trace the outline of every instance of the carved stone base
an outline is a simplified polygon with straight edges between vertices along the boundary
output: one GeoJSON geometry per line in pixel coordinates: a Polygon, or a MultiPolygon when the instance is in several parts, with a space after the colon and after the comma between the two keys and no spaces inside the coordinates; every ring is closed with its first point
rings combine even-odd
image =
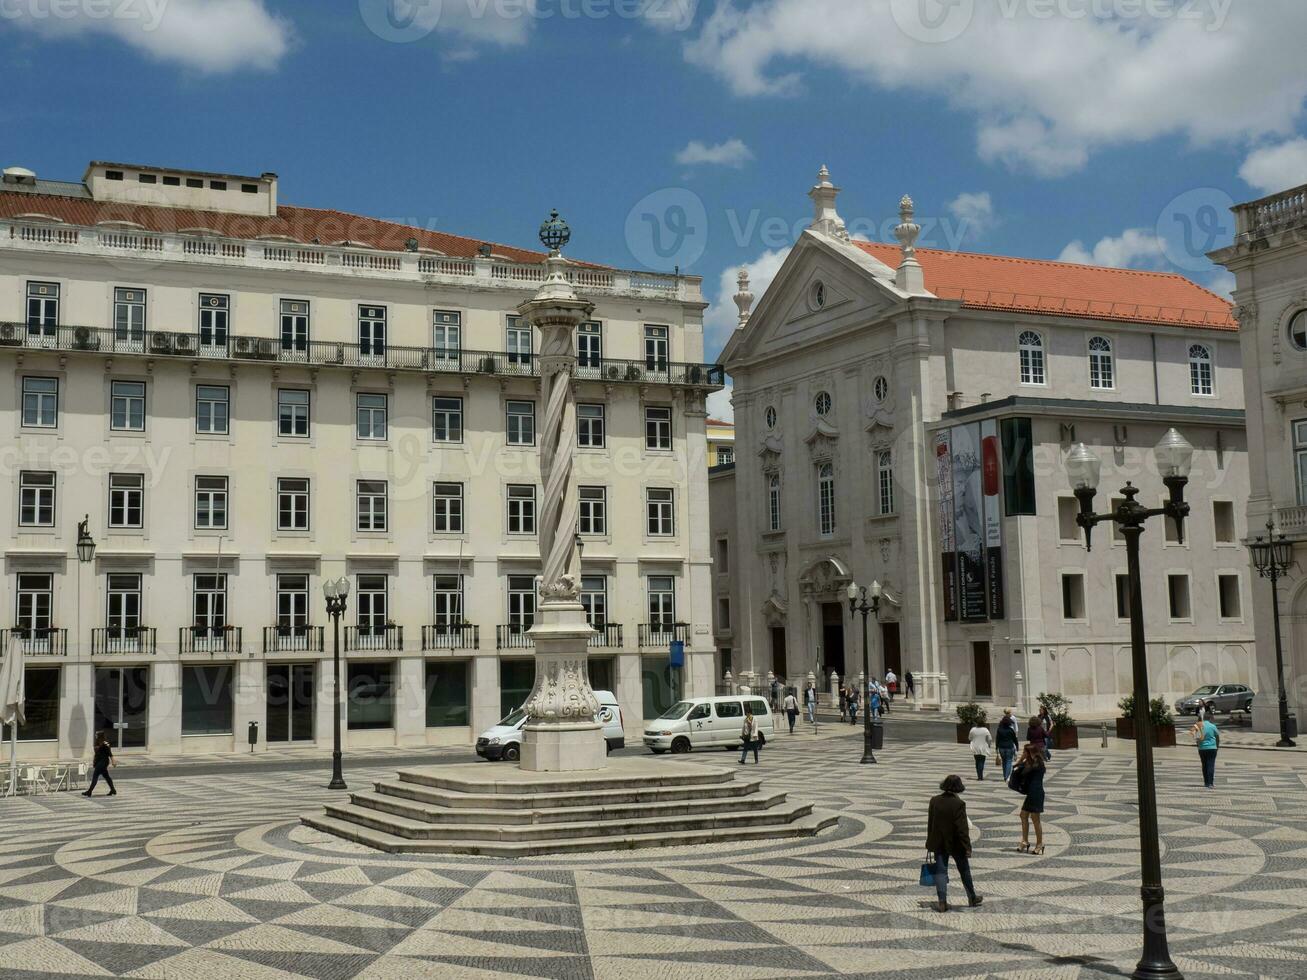
{"type": "Polygon", "coordinates": [[[535,649],[536,678],[532,693],[525,704],[529,718],[523,730],[520,769],[534,772],[565,772],[602,770],[608,764],[602,725],[593,719],[599,707],[588,680],[588,640],[594,634],[586,620],[584,609],[576,600],[548,600],[541,602],[535,624],[530,631],[535,649]]]}

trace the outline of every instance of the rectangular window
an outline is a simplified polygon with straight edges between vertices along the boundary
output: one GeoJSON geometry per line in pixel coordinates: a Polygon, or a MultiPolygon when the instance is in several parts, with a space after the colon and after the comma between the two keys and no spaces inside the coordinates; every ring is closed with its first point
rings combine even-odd
{"type": "Polygon", "coordinates": [[[728,597],[719,597],[717,601],[717,629],[723,631],[731,629],[731,624],[730,601],[728,597]]]}
{"type": "Polygon", "coordinates": [[[387,436],[387,395],[376,393],[357,393],[356,398],[357,438],[361,440],[385,440],[387,436]]]}
{"type": "Polygon", "coordinates": [[[451,367],[456,367],[460,361],[461,345],[461,314],[453,311],[434,311],[433,316],[433,350],[437,361],[452,362],[451,367]]]}
{"type": "Polygon", "coordinates": [[[361,630],[382,631],[388,622],[388,577],[384,574],[361,574],[357,576],[358,590],[357,612],[358,624],[361,630]]]}
{"type": "Polygon", "coordinates": [[[306,301],[281,300],[280,344],[283,355],[293,358],[306,358],[309,344],[310,314],[310,306],[306,301]]]}
{"type": "Polygon", "coordinates": [[[199,342],[202,352],[214,355],[222,355],[226,353],[228,345],[230,302],[229,296],[221,294],[200,294],[198,299],[199,305],[199,342]]]}
{"type": "Polygon", "coordinates": [[[1218,576],[1219,610],[1220,618],[1230,620],[1242,618],[1241,600],[1240,577],[1236,574],[1222,574],[1218,576]]]}
{"type": "Polygon", "coordinates": [[[221,476],[197,476],[195,483],[195,529],[223,529],[227,528],[228,478],[221,476]]]}
{"type": "MultiPolygon", "coordinates": [[[[1163,520],[1164,532],[1164,541],[1168,544],[1179,544],[1181,541],[1180,525],[1170,516],[1164,516],[1163,520]]],[[[1163,502],[1169,498],[1169,496],[1163,496],[1163,502]]]]}
{"type": "Polygon", "coordinates": [[[1190,582],[1188,574],[1170,574],[1168,578],[1168,592],[1170,619],[1175,620],[1189,620],[1192,615],[1190,595],[1190,582]]]}
{"type": "Polygon", "coordinates": [[[605,448],[605,406],[601,404],[578,404],[577,409],[578,437],[578,446],[586,448],[605,448]]]}
{"type": "Polygon", "coordinates": [[[606,487],[583,486],[579,488],[579,499],[578,532],[582,534],[603,535],[607,533],[606,524],[606,487]]]}
{"type": "MultiPolygon", "coordinates": [[[[60,668],[27,667],[24,671],[25,719],[18,727],[17,738],[18,742],[35,741],[58,741],[59,727],[60,668]]],[[[0,728],[0,741],[8,744],[11,737],[9,725],[0,728]]]]}
{"type": "Polygon", "coordinates": [[[357,531],[387,531],[387,493],[388,487],[386,481],[361,480],[357,482],[357,531]]]}
{"type": "Polygon", "coordinates": [[[607,624],[607,577],[603,575],[588,575],[582,577],[581,586],[580,601],[585,609],[587,620],[592,628],[601,629],[607,624]]]}
{"type": "Polygon", "coordinates": [[[1236,543],[1236,530],[1234,504],[1230,501],[1218,501],[1213,501],[1213,519],[1214,535],[1216,543],[1236,543]]]}
{"type": "Polygon", "coordinates": [[[278,433],[280,437],[295,438],[307,438],[309,434],[310,392],[306,390],[294,389],[278,389],[277,395],[278,403],[278,433]]]}
{"type": "Polygon", "coordinates": [[[20,471],[20,506],[19,525],[26,526],[53,527],[55,519],[56,473],[48,471],[20,471]]]}
{"type": "Polygon", "coordinates": [[[431,728],[454,727],[467,727],[470,723],[469,698],[469,663],[465,661],[439,660],[428,660],[425,665],[426,727],[431,728]]]}
{"type": "Polygon", "coordinates": [[[722,445],[716,449],[716,465],[721,465],[732,464],[735,462],[734,451],[734,447],[722,445]]]}
{"type": "Polygon", "coordinates": [[[877,467],[880,515],[890,515],[894,513],[894,493],[892,455],[891,451],[883,451],[878,454],[877,467]]]}
{"type": "Polygon", "coordinates": [[[600,322],[588,321],[578,325],[576,338],[578,367],[598,369],[602,366],[602,332],[600,322]]]}
{"type": "Polygon", "coordinates": [[[534,401],[506,401],[506,440],[508,445],[531,446],[535,444],[535,428],[534,401]]]}
{"type": "Polygon", "coordinates": [[[146,296],[144,290],[125,288],[116,288],[114,295],[114,336],[116,349],[144,350],[146,323],[146,296]]]}
{"type": "Polygon", "coordinates": [[[459,397],[442,397],[432,397],[432,437],[434,442],[461,443],[463,439],[463,399],[459,397]]]}
{"type": "Polygon", "coordinates": [[[536,489],[534,485],[508,485],[507,490],[507,510],[508,534],[536,534],[536,489]]]}
{"type": "Polygon", "coordinates": [[[232,665],[182,664],[182,735],[230,735],[233,731],[233,669],[232,665]]]}
{"type": "MultiPolygon", "coordinates": [[[[1121,525],[1112,520],[1109,524],[1109,532],[1111,540],[1115,543],[1124,543],[1125,537],[1121,529],[1121,525]]],[[[1124,497],[1113,496],[1110,501],[1109,508],[1109,513],[1116,513],[1125,501],[1124,497]]]]}
{"type": "Polygon", "coordinates": [[[461,575],[438,574],[433,576],[433,624],[442,629],[459,626],[463,621],[463,579],[461,575]]]}
{"type": "Polygon", "coordinates": [[[310,480],[301,478],[279,478],[277,483],[278,491],[278,530],[295,531],[305,531],[309,529],[309,504],[310,480]]]}
{"type": "Polygon", "coordinates": [[[230,414],[230,388],[225,386],[213,386],[197,385],[196,390],[196,432],[204,434],[228,434],[230,414]]]}
{"type": "Polygon", "coordinates": [[[1077,516],[1079,512],[1079,502],[1075,497],[1059,496],[1057,500],[1058,523],[1059,539],[1065,542],[1079,542],[1081,538],[1081,531],[1077,523],[1077,516]]]}
{"type": "Polygon", "coordinates": [[[653,450],[672,450],[672,440],[671,408],[649,407],[645,411],[645,429],[646,449],[653,450]]]}
{"type": "Polygon", "coordinates": [[[729,571],[729,544],[727,539],[721,538],[716,541],[716,570],[717,574],[727,574],[729,571]]]}
{"type": "Polygon", "coordinates": [[[530,366],[532,358],[532,338],[531,329],[525,318],[518,316],[509,316],[507,323],[506,347],[507,355],[507,360],[509,364],[530,366]]]}
{"type": "Polygon", "coordinates": [[[644,330],[645,364],[646,370],[660,372],[668,371],[669,351],[669,328],[665,326],[653,325],[645,325],[644,330]]]}
{"type": "Polygon", "coordinates": [[[144,476],[139,474],[109,474],[109,526],[117,528],[142,528],[143,522],[144,476]]]}
{"type": "Polygon", "coordinates": [[[277,626],[282,629],[292,630],[301,629],[309,625],[308,586],[308,576],[301,574],[280,574],[276,578],[277,626]]]}
{"type": "Polygon", "coordinates": [[[198,573],[193,576],[193,616],[194,626],[206,632],[220,630],[227,625],[227,578],[225,573],[198,573]]]}
{"type": "Polygon", "coordinates": [[[22,426],[27,427],[36,427],[55,428],[58,423],[58,395],[59,383],[57,378],[22,377],[22,426]]]}
{"type": "Polygon", "coordinates": [[[53,586],[53,575],[46,573],[25,573],[16,575],[16,609],[15,626],[30,638],[38,639],[46,637],[46,632],[52,628],[53,586]]]}
{"type": "Polygon", "coordinates": [[[141,601],[142,597],[141,578],[139,574],[114,573],[106,576],[106,625],[112,638],[117,639],[136,639],[141,622],[141,601]]]}
{"type": "Polygon", "coordinates": [[[347,674],[347,730],[366,730],[389,729],[394,727],[394,710],[395,698],[393,664],[387,662],[349,663],[347,674]]]}
{"type": "Polygon", "coordinates": [[[536,606],[536,590],[535,579],[531,576],[517,575],[508,577],[508,624],[512,633],[524,632],[534,625],[534,618],[536,606]]]}
{"type": "Polygon", "coordinates": [[[647,581],[647,596],[650,625],[669,628],[675,624],[675,607],[674,578],[670,576],[648,576],[647,581]]]}
{"type": "Polygon", "coordinates": [[[28,282],[27,287],[26,327],[29,338],[52,341],[56,335],[59,315],[60,284],[45,282],[28,282]]]}
{"type": "Polygon", "coordinates": [[[126,431],[145,431],[145,384],[141,382],[116,382],[111,382],[111,429],[126,431]]]}
{"type": "Polygon", "coordinates": [[[768,527],[771,532],[780,531],[782,527],[781,488],[781,481],[778,474],[770,474],[768,478],[768,527]]]}
{"type": "Polygon", "coordinates": [[[817,469],[818,511],[818,526],[819,534],[823,536],[830,536],[834,534],[836,525],[835,496],[835,485],[833,464],[829,463],[819,464],[817,469]]]}
{"type": "Polygon", "coordinates": [[[674,490],[669,488],[647,488],[646,493],[647,532],[651,536],[669,536],[674,534],[674,490]]]}
{"type": "Polygon", "coordinates": [[[1116,610],[1118,619],[1127,620],[1130,616],[1130,591],[1128,574],[1117,573],[1115,577],[1116,610]]]}
{"type": "Polygon", "coordinates": [[[463,533],[464,484],[460,483],[442,482],[433,484],[433,530],[437,533],[463,533]]]}
{"type": "Polygon", "coordinates": [[[1003,496],[1006,516],[1032,516],[1036,514],[1036,497],[1032,429],[1031,418],[1008,418],[1000,421],[1004,489],[1003,496]]]}
{"type": "Polygon", "coordinates": [[[386,352],[386,324],[387,312],[385,307],[367,306],[359,306],[358,339],[360,357],[383,359],[386,352]]]}
{"type": "Polygon", "coordinates": [[[1062,585],[1063,619],[1068,620],[1085,620],[1085,604],[1084,575],[1077,573],[1062,574],[1062,585]]]}

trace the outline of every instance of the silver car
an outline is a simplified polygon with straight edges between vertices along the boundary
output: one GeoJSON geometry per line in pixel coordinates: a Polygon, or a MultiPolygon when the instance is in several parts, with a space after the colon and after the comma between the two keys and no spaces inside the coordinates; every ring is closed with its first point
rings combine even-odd
{"type": "Polygon", "coordinates": [[[1201,705],[1211,702],[1216,712],[1229,714],[1238,711],[1250,712],[1256,694],[1246,686],[1237,684],[1204,685],[1190,695],[1175,702],[1174,708],[1177,715],[1196,715],[1201,705]]]}

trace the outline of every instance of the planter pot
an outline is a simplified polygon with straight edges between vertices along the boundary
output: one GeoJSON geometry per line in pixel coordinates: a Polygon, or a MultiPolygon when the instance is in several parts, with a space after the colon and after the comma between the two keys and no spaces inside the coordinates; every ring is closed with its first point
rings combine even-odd
{"type": "Polygon", "coordinates": [[[1116,738],[1124,740],[1133,740],[1135,737],[1135,732],[1134,719],[1129,717],[1119,717],[1115,720],[1116,730],[1116,738]]]}
{"type": "Polygon", "coordinates": [[[973,726],[960,723],[956,724],[956,739],[958,744],[969,744],[969,734],[973,726]]]}
{"type": "MultiPolygon", "coordinates": [[[[1177,744],[1176,739],[1176,728],[1174,724],[1153,726],[1152,746],[1157,747],[1173,747],[1177,744]]],[[[1136,737],[1134,718],[1117,718],[1116,723],[1117,738],[1132,740],[1136,737]]]]}
{"type": "Polygon", "coordinates": [[[1053,731],[1053,748],[1057,750],[1077,749],[1079,744],[1078,729],[1073,726],[1069,727],[1056,727],[1053,731]]]}

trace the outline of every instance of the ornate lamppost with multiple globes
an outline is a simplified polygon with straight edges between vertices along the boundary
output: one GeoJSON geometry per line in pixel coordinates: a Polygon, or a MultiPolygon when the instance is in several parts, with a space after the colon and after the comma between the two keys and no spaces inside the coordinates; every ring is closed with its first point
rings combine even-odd
{"type": "Polygon", "coordinates": [[[870,670],[868,632],[868,616],[873,614],[879,627],[879,614],[883,591],[878,581],[873,581],[870,587],[860,587],[852,582],[848,585],[847,592],[851,614],[861,614],[862,628],[864,679],[863,690],[859,692],[859,699],[863,702],[864,724],[864,749],[860,764],[878,764],[874,754],[875,744],[881,740],[875,737],[878,733],[883,737],[882,723],[878,715],[873,719],[871,709],[871,700],[868,693],[868,684],[876,680],[870,670]]]}
{"type": "Polygon", "coordinates": [[[1290,728],[1283,659],[1283,654],[1278,595],[1278,580],[1285,575],[1294,564],[1292,543],[1288,541],[1284,534],[1276,535],[1273,517],[1266,523],[1267,537],[1258,536],[1249,546],[1254,566],[1261,577],[1269,579],[1272,593],[1275,651],[1276,655],[1280,733],[1277,747],[1296,747],[1290,728]]]}
{"type": "Polygon", "coordinates": [[[347,599],[350,588],[349,579],[343,576],[338,579],[324,581],[323,588],[327,611],[332,620],[334,637],[333,658],[333,728],[332,777],[328,789],[343,790],[347,788],[342,771],[341,722],[342,705],[341,698],[340,633],[340,621],[347,608],[347,599]]]}
{"type": "Polygon", "coordinates": [[[1161,516],[1174,522],[1179,540],[1183,542],[1183,525],[1191,507],[1183,500],[1195,449],[1172,427],[1154,450],[1155,461],[1169,494],[1161,508],[1147,508],[1135,499],[1140,491],[1129,481],[1120,492],[1125,499],[1113,512],[1094,514],[1093,505],[1101,473],[1101,461],[1082,443],[1076,445],[1065,460],[1066,471],[1079,505],[1078,524],[1084,531],[1086,550],[1091,550],[1091,531],[1098,523],[1111,522],[1118,526],[1127,546],[1130,627],[1133,680],[1137,786],[1141,860],[1141,897],[1143,908],[1144,951],[1133,975],[1136,980],[1182,980],[1180,972],[1170,958],[1166,930],[1152,742],[1153,737],[1142,604],[1139,543],[1147,519],[1161,516]]]}

